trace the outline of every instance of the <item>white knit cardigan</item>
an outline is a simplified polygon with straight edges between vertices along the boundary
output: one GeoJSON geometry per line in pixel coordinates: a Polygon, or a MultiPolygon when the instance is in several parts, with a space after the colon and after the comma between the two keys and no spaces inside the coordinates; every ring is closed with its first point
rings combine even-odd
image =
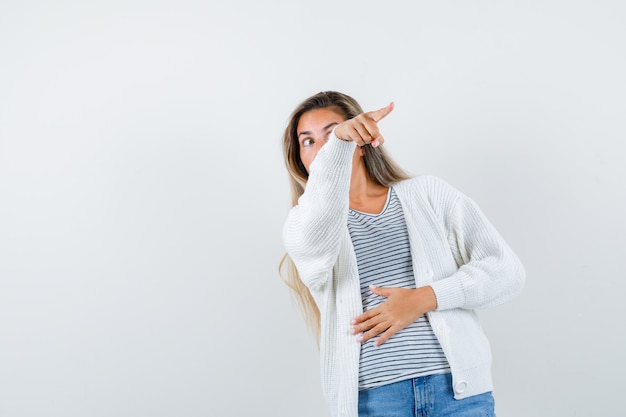
{"type": "MultiPolygon", "coordinates": [[[[437,309],[426,314],[450,364],[455,398],[460,399],[492,390],[490,347],[473,309],[495,306],[513,298],[521,291],[525,280],[525,272],[518,258],[482,213],[473,201],[440,179],[432,176],[420,176],[393,185],[401,203],[408,228],[416,287],[431,285],[437,298],[437,309]]],[[[358,417],[358,379],[360,344],[351,332],[350,320],[362,313],[359,278],[355,254],[347,227],[351,167],[355,144],[337,139],[333,132],[312,163],[305,192],[288,214],[283,233],[286,250],[294,262],[304,283],[310,290],[321,313],[320,359],[324,394],[333,417],[358,417]]]]}

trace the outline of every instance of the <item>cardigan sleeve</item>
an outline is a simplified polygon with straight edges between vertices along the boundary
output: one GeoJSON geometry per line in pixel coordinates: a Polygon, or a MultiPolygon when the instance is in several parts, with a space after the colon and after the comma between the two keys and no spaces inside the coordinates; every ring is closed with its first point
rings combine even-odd
{"type": "Polygon", "coordinates": [[[349,202],[349,190],[352,167],[352,159],[356,143],[343,141],[334,136],[334,129],[327,143],[321,148],[310,167],[310,174],[303,194],[289,212],[283,230],[283,239],[286,250],[296,266],[302,280],[310,289],[318,289],[325,284],[330,276],[338,255],[341,238],[346,225],[349,202]]]}
{"type": "Polygon", "coordinates": [[[456,262],[459,267],[457,271],[449,277],[433,282],[432,286],[437,298],[438,310],[457,308],[487,308],[507,302],[517,296],[522,290],[525,280],[525,272],[521,261],[489,221],[475,202],[439,179],[442,189],[438,194],[444,202],[443,219],[446,228],[449,247],[456,262]]]}

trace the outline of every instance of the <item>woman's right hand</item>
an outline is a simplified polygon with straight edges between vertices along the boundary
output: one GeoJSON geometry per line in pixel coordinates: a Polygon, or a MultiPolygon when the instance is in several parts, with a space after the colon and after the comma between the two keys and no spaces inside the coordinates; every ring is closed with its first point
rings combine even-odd
{"type": "Polygon", "coordinates": [[[373,148],[380,145],[385,141],[378,128],[378,123],[390,113],[394,108],[394,103],[392,102],[388,105],[378,110],[362,113],[355,117],[339,124],[335,128],[335,135],[340,139],[346,141],[352,141],[356,143],[360,146],[371,144],[373,148]]]}

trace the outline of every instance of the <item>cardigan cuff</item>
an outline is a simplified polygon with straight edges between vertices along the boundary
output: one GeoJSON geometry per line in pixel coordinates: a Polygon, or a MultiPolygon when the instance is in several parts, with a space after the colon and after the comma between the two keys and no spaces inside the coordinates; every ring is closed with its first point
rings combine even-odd
{"type": "Polygon", "coordinates": [[[328,163],[331,165],[343,164],[347,155],[351,157],[356,147],[356,143],[352,141],[345,141],[338,138],[335,134],[335,129],[333,129],[329,135],[328,141],[322,148],[320,152],[326,148],[326,151],[329,155],[328,163]]]}
{"type": "Polygon", "coordinates": [[[320,149],[310,166],[309,184],[314,181],[317,183],[321,178],[324,185],[329,184],[343,183],[344,181],[348,181],[351,174],[351,169],[352,159],[356,143],[352,142],[344,141],[336,137],[333,130],[329,136],[328,142],[320,149]]]}
{"type": "Polygon", "coordinates": [[[465,305],[465,295],[462,280],[458,273],[451,277],[433,282],[429,284],[434,290],[437,301],[437,309],[438,311],[462,307],[465,305]]]}

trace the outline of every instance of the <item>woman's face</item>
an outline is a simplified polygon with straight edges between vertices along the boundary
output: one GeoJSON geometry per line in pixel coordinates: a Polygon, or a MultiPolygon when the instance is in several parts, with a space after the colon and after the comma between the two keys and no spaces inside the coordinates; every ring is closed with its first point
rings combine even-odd
{"type": "Polygon", "coordinates": [[[299,144],[299,152],[300,158],[308,173],[310,173],[310,165],[321,148],[328,140],[329,135],[334,127],[345,120],[344,116],[334,107],[311,110],[301,115],[298,125],[296,130],[299,144]]]}

